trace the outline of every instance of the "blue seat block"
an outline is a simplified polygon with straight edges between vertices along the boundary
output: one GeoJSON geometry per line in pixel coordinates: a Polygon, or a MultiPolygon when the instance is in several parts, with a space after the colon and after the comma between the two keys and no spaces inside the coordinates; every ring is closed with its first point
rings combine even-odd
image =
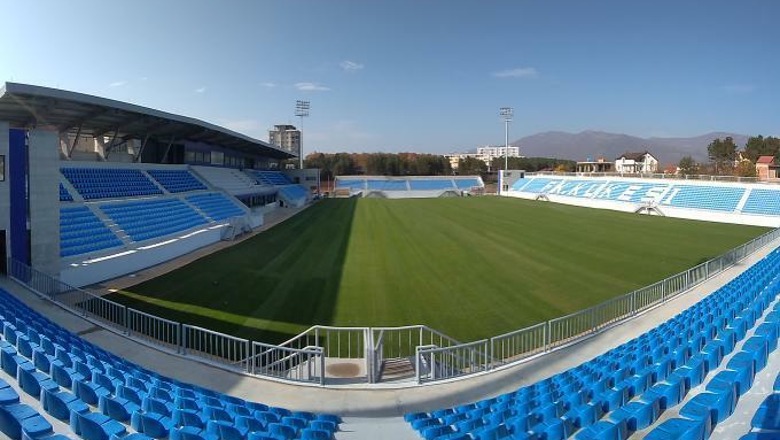
{"type": "Polygon", "coordinates": [[[12,439],[18,440],[22,438],[23,433],[31,438],[40,437],[52,433],[52,426],[33,408],[25,404],[16,404],[0,406],[0,431],[12,439]]]}
{"type": "MultiPolygon", "coordinates": [[[[471,433],[474,438],[478,440],[500,440],[510,438],[516,438],[512,437],[507,428],[505,424],[500,424],[495,426],[486,426],[479,428],[471,433]]],[[[515,437],[519,437],[519,435],[515,437]]]]}
{"type": "Polygon", "coordinates": [[[172,422],[169,418],[162,415],[163,414],[150,413],[142,411],[136,411],[131,416],[131,427],[136,431],[147,435],[156,438],[166,437],[173,426],[172,422]]]}
{"type": "Polygon", "coordinates": [[[574,438],[578,440],[625,440],[628,436],[628,429],[625,421],[619,421],[618,423],[602,420],[590,426],[589,427],[579,431],[575,434],[574,438]]]}
{"type": "Polygon", "coordinates": [[[696,406],[700,406],[705,408],[710,412],[711,420],[713,426],[722,421],[732,414],[736,405],[736,398],[732,389],[727,389],[720,392],[703,392],[693,397],[680,411],[680,415],[687,416],[685,408],[696,406]]]}
{"type": "Polygon", "coordinates": [[[89,412],[89,406],[71,393],[64,391],[53,391],[45,389],[41,391],[41,404],[44,410],[52,416],[60,420],[69,421],[72,413],[85,413],[89,412]]]}
{"type": "Polygon", "coordinates": [[[740,394],[744,394],[752,386],[755,375],[755,364],[751,354],[743,351],[741,351],[733,356],[729,361],[726,367],[727,371],[735,371],[738,375],[735,379],[740,385],[740,394]]]}
{"type": "Polygon", "coordinates": [[[769,352],[768,351],[768,342],[766,338],[762,336],[753,336],[746,341],[743,345],[742,350],[752,354],[755,365],[755,371],[757,372],[763,369],[766,365],[769,352]]]}
{"type": "Polygon", "coordinates": [[[78,424],[80,431],[79,435],[85,440],[109,440],[113,436],[121,436],[126,433],[126,429],[124,425],[102,414],[96,413],[88,413],[77,416],[79,418],[78,424]]]}
{"type": "Polygon", "coordinates": [[[100,412],[114,420],[121,422],[126,422],[130,421],[132,413],[140,409],[138,405],[126,399],[105,395],[100,397],[98,407],[100,412]]]}
{"type": "Polygon", "coordinates": [[[671,439],[684,440],[703,440],[707,438],[711,429],[707,431],[707,425],[710,419],[706,416],[705,420],[693,420],[678,418],[669,419],[665,421],[648,433],[644,438],[647,440],[667,440],[671,439]]]}
{"type": "Polygon", "coordinates": [[[6,382],[0,378],[0,405],[8,405],[12,404],[19,403],[20,398],[16,390],[12,387],[6,382]]]}
{"type": "MultiPolygon", "coordinates": [[[[637,431],[649,426],[657,420],[661,413],[660,402],[660,397],[650,401],[640,400],[631,402],[613,413],[623,413],[622,421],[624,419],[630,431],[637,431]]],[[[616,416],[615,421],[621,419],[616,416]]],[[[613,419],[612,414],[609,419],[613,419]]]]}
{"type": "Polygon", "coordinates": [[[772,394],[763,401],[751,421],[751,427],[764,430],[780,430],[780,394],[772,394]]]}
{"type": "Polygon", "coordinates": [[[169,440],[220,440],[218,436],[214,434],[211,434],[202,429],[190,426],[183,427],[170,429],[169,434],[169,440]]]}
{"type": "Polygon", "coordinates": [[[40,397],[42,388],[52,391],[55,391],[59,389],[59,385],[52,381],[50,377],[44,373],[36,370],[32,364],[21,364],[18,368],[17,377],[20,388],[28,394],[36,398],[40,397]]]}
{"type": "MultiPolygon", "coordinates": [[[[333,437],[332,433],[328,431],[318,430],[310,428],[306,428],[301,431],[300,440],[331,440],[333,437]]],[[[472,439],[467,435],[463,434],[459,434],[461,439],[468,440],[472,439]]],[[[458,437],[456,437],[449,437],[454,439],[458,437]]],[[[458,435],[457,433],[452,435],[458,435]]]]}

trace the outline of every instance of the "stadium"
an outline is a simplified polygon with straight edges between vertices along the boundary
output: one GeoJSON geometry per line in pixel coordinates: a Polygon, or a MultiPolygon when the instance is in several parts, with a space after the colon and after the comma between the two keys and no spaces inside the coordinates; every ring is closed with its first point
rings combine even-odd
{"type": "Polygon", "coordinates": [[[317,169],[281,170],[277,164],[293,155],[270,144],[207,122],[128,103],[69,91],[9,82],[0,91],[0,317],[3,327],[0,349],[0,430],[11,438],[48,439],[349,439],[370,438],[481,439],[776,438],[780,365],[776,350],[780,333],[780,187],[769,184],[630,177],[503,172],[500,196],[487,196],[480,176],[337,176],[333,198],[319,200],[319,173],[317,169]]]}

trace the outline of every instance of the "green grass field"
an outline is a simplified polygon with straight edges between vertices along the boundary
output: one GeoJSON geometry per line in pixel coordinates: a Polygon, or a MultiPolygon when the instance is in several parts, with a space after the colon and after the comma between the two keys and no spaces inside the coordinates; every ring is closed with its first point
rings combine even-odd
{"type": "Polygon", "coordinates": [[[314,324],[372,326],[426,324],[461,340],[474,340],[502,333],[585,308],[674,274],[720,254],[766,231],[762,228],[644,216],[508,198],[484,197],[416,200],[345,199],[323,201],[266,232],[230,248],[194,262],[178,270],[112,295],[111,299],[165,317],[264,342],[281,342],[314,324]]]}

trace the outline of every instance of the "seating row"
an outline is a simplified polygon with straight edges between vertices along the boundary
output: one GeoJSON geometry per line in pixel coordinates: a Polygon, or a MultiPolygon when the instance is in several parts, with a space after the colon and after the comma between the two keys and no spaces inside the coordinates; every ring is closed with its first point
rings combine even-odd
{"type": "Polygon", "coordinates": [[[74,207],[64,207],[60,209],[60,257],[68,257],[98,251],[114,247],[124,246],[122,242],[87,206],[78,206],[74,207]]]}
{"type": "MultiPolygon", "coordinates": [[[[244,400],[164,377],[109,353],[66,331],[34,311],[0,288],[0,320],[3,330],[0,346],[0,368],[15,379],[22,391],[39,400],[43,410],[51,416],[68,423],[73,433],[87,440],[137,440],[155,438],[198,440],[249,440],[332,439],[342,420],[334,415],[289,410],[244,400]]],[[[6,396],[0,388],[0,401],[6,396]]]]}
{"type": "Polygon", "coordinates": [[[141,241],[183,231],[197,226],[206,224],[206,220],[189,206],[178,199],[152,199],[103,205],[99,208],[135,241],[141,241]]]}
{"type": "Polygon", "coordinates": [[[165,188],[168,192],[175,193],[203,190],[207,189],[205,185],[192,175],[189,170],[180,169],[176,170],[151,169],[147,171],[153,178],[165,188]]]}
{"type": "Polygon", "coordinates": [[[108,198],[115,198],[162,194],[162,191],[139,170],[135,169],[95,168],[61,168],[62,173],[85,200],[90,200],[108,198]]]}
{"type": "Polygon", "coordinates": [[[746,191],[750,191],[740,212],[746,214],[769,215],[780,215],[780,190],[719,185],[695,185],[670,182],[648,182],[622,179],[590,179],[586,178],[568,179],[537,176],[525,179],[520,179],[513,184],[511,190],[533,194],[540,194],[632,203],[655,203],[660,206],[728,212],[736,211],[746,191]]]}
{"type": "Polygon", "coordinates": [[[196,194],[187,196],[186,200],[195,206],[213,220],[218,221],[233,217],[245,215],[245,211],[238,206],[222,194],[218,193],[206,193],[204,194],[196,194]]]}
{"type": "Polygon", "coordinates": [[[480,178],[472,176],[456,176],[451,178],[423,178],[419,177],[407,178],[392,177],[383,179],[374,177],[367,178],[357,177],[338,177],[336,183],[336,188],[341,189],[348,189],[352,191],[432,191],[455,190],[469,190],[473,188],[485,187],[480,178]]]}
{"type": "MultiPolygon", "coordinates": [[[[567,438],[625,440],[631,433],[650,427],[662,412],[675,406],[732,352],[780,291],[780,249],[776,249],[761,261],[708,297],[654,329],[583,364],[511,393],[469,404],[423,413],[406,414],[405,419],[426,439],[457,439],[545,438],[551,440],[567,438]]],[[[724,371],[719,373],[708,383],[707,393],[697,396],[684,406],[686,415],[697,414],[701,424],[724,417],[731,402],[749,388],[756,367],[764,363],[769,349],[776,347],[780,326],[780,306],[756,330],[755,335],[747,340],[742,349],[729,360],[724,371]]],[[[653,438],[677,438],[664,431],[672,428],[688,432],[675,426],[691,425],[691,419],[685,416],[685,421],[658,426],[653,438]]]]}
{"type": "Polygon", "coordinates": [[[257,179],[258,183],[262,184],[280,186],[294,184],[283,172],[277,171],[248,170],[249,173],[257,179]]]}

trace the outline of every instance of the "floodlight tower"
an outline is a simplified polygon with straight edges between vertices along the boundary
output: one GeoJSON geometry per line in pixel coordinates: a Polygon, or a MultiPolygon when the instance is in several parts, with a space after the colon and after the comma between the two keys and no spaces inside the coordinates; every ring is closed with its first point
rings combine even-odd
{"type": "Polygon", "coordinates": [[[299,169],[303,169],[303,159],[302,136],[302,132],[303,118],[309,116],[310,106],[310,101],[297,100],[295,110],[295,116],[300,118],[299,130],[301,133],[299,137],[299,169]]]}
{"type": "Polygon", "coordinates": [[[504,169],[501,173],[500,178],[500,189],[499,194],[503,193],[503,187],[505,174],[508,167],[508,149],[509,145],[508,140],[508,130],[509,124],[512,120],[513,116],[513,107],[500,107],[500,116],[503,118],[505,126],[505,165],[504,169]]]}

